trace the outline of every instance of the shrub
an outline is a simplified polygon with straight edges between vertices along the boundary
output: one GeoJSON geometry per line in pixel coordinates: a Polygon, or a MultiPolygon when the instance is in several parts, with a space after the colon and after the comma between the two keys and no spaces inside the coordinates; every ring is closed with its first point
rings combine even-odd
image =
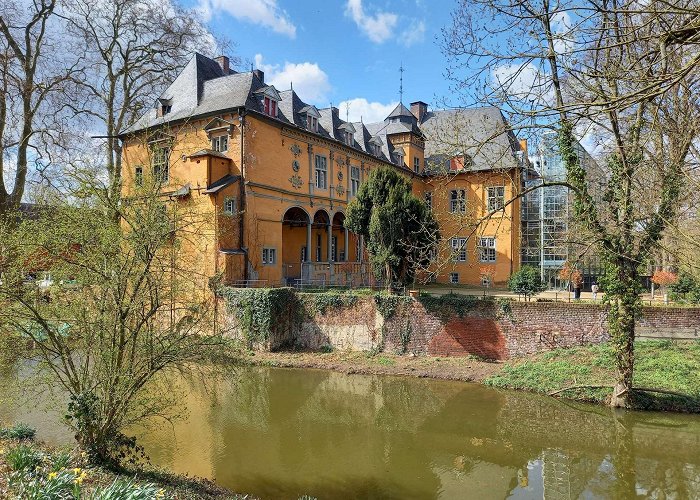
{"type": "Polygon", "coordinates": [[[547,286],[541,279],[539,270],[537,268],[530,266],[524,266],[519,270],[512,274],[508,282],[508,286],[511,291],[520,295],[524,295],[528,301],[530,297],[546,290],[547,286]]]}
{"type": "Polygon", "coordinates": [[[0,438],[7,439],[15,439],[20,440],[29,439],[33,439],[35,435],[36,430],[28,425],[23,423],[18,423],[9,428],[4,428],[0,429],[0,438]]]}
{"type": "Polygon", "coordinates": [[[41,463],[43,458],[43,454],[32,447],[24,444],[21,444],[10,449],[6,454],[6,460],[11,469],[18,472],[33,472],[41,463]]]}

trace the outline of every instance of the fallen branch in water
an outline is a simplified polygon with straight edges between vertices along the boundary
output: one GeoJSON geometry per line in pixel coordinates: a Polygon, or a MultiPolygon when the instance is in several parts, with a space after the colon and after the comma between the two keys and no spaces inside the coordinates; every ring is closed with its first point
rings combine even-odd
{"type": "Polygon", "coordinates": [[[548,395],[551,396],[558,394],[565,391],[574,389],[591,388],[607,388],[612,389],[613,387],[609,385],[577,385],[575,386],[569,386],[549,393],[548,395]]]}

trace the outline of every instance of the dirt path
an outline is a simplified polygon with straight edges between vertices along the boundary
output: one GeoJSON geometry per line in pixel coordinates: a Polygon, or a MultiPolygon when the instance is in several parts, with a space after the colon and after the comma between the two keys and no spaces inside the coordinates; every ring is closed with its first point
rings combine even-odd
{"type": "Polygon", "coordinates": [[[307,352],[256,352],[245,359],[252,364],[265,366],[327,369],[350,374],[383,374],[478,382],[501,371],[502,364],[485,361],[470,357],[451,357],[401,356],[383,353],[374,356],[360,352],[335,352],[329,353],[307,352]]]}

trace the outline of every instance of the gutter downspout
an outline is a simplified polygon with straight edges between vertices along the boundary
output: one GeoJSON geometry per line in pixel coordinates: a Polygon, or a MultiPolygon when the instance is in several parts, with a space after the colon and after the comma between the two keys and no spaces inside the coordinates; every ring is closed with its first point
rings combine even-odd
{"type": "Polygon", "coordinates": [[[245,155],[244,145],[245,131],[245,109],[239,108],[240,136],[240,163],[241,177],[239,183],[240,212],[239,223],[239,248],[243,251],[244,257],[244,263],[243,278],[247,283],[248,277],[248,269],[249,257],[247,249],[244,246],[244,220],[247,210],[247,205],[245,187],[246,176],[244,159],[245,155]]]}

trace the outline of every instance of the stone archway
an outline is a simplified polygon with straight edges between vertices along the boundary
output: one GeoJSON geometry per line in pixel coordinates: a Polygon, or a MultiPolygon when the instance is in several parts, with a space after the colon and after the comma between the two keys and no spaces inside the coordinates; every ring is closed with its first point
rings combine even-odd
{"type": "Polygon", "coordinates": [[[297,207],[291,207],[285,213],[282,220],[282,255],[283,277],[287,284],[293,284],[294,280],[302,279],[302,262],[308,259],[308,237],[311,227],[311,223],[309,215],[303,208],[297,207]]]}

